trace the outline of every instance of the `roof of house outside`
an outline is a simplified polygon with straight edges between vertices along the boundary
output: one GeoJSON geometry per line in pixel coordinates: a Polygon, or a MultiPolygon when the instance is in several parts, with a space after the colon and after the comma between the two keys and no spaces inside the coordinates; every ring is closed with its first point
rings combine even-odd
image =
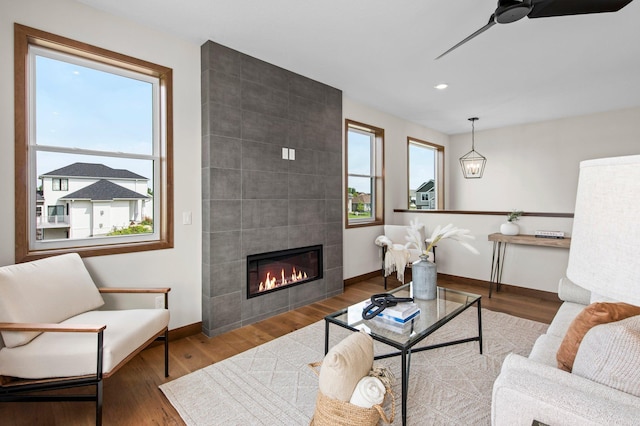
{"type": "Polygon", "coordinates": [[[433,189],[435,184],[435,183],[434,179],[430,179],[429,181],[423,183],[416,191],[416,193],[421,192],[427,192],[433,189]]]}
{"type": "Polygon", "coordinates": [[[149,179],[125,169],[114,169],[102,164],[76,162],[72,164],[50,172],[41,175],[40,178],[47,177],[60,177],[64,178],[73,177],[80,177],[104,179],[118,179],[147,180],[149,179]]]}
{"type": "Polygon", "coordinates": [[[123,200],[149,199],[150,197],[144,195],[128,189],[107,180],[100,180],[93,184],[72,193],[60,198],[60,199],[71,200],[112,201],[116,199],[123,200]]]}
{"type": "Polygon", "coordinates": [[[356,203],[370,204],[371,202],[371,194],[360,193],[352,198],[352,203],[356,203]]]}

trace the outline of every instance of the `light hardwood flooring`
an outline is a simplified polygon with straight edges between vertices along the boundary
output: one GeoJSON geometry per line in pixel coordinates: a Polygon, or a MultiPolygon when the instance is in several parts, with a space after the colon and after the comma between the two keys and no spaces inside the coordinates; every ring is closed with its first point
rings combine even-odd
{"type": "MultiPolygon", "coordinates": [[[[320,320],[327,314],[365,299],[372,294],[383,291],[381,276],[346,286],[343,294],[210,338],[201,333],[170,342],[170,378],[165,378],[163,374],[163,346],[155,346],[143,351],[104,383],[103,425],[183,425],[181,418],[159,389],[158,385],[222,360],[320,320]]],[[[94,425],[94,404],[87,402],[58,402],[54,403],[0,403],[0,424],[7,426],[20,425],[94,425]]],[[[492,299],[488,298],[488,288],[453,277],[439,277],[439,285],[482,295],[482,307],[537,321],[549,323],[560,306],[560,301],[552,301],[532,295],[522,295],[508,290],[493,294],[492,299]]],[[[389,282],[390,288],[400,284],[390,277],[389,282]]]]}

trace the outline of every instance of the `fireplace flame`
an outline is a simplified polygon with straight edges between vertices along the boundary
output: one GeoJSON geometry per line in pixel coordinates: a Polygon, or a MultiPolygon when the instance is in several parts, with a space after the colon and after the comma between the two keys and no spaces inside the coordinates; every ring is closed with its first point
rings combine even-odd
{"type": "Polygon", "coordinates": [[[307,279],[308,277],[306,273],[301,271],[296,271],[295,267],[294,267],[290,276],[288,279],[284,269],[284,267],[281,271],[280,276],[280,280],[276,279],[276,276],[272,277],[270,272],[267,272],[264,281],[261,281],[259,285],[259,291],[264,291],[279,287],[288,284],[296,282],[307,279]]]}

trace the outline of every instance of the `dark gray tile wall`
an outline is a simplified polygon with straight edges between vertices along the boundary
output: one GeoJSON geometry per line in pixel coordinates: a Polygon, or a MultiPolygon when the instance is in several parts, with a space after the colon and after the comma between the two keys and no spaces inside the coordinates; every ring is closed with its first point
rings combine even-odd
{"type": "Polygon", "coordinates": [[[202,102],[203,274],[202,292],[203,332],[210,337],[340,293],[343,289],[342,232],[342,92],[334,88],[209,41],[202,46],[202,102]],[[324,249],[323,279],[251,299],[246,298],[246,255],[323,243],[324,249]],[[282,147],[296,149],[296,161],[282,160],[282,147]]]}

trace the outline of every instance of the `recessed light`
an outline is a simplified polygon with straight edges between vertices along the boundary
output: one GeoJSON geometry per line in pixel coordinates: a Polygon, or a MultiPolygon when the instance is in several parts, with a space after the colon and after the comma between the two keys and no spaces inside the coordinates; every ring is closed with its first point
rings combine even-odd
{"type": "Polygon", "coordinates": [[[448,86],[449,85],[445,83],[441,83],[436,85],[435,84],[434,88],[439,90],[443,90],[447,88],[448,86]]]}

